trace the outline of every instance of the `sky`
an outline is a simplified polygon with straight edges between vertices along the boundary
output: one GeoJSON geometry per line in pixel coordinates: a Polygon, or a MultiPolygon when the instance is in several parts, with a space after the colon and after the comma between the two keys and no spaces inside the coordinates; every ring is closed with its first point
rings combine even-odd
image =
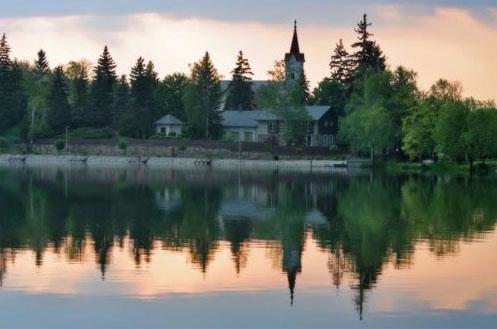
{"type": "Polygon", "coordinates": [[[198,60],[205,51],[209,51],[218,70],[227,80],[234,65],[237,52],[242,49],[250,61],[256,79],[265,79],[274,61],[283,58],[290,46],[294,19],[298,20],[301,51],[306,54],[306,72],[312,86],[329,74],[328,64],[333,48],[341,37],[347,46],[355,41],[354,26],[361,18],[363,13],[367,13],[373,23],[372,32],[387,56],[391,69],[400,64],[417,71],[420,88],[426,89],[439,78],[461,81],[465,95],[483,99],[497,99],[497,0],[480,0],[440,1],[374,0],[362,1],[308,0],[304,1],[288,0],[245,1],[237,0],[85,0],[46,1],[28,0],[18,1],[0,0],[0,33],[6,33],[14,56],[19,59],[33,61],[39,48],[45,49],[52,66],[66,63],[70,60],[88,59],[94,63],[106,44],[118,65],[119,73],[127,74],[138,57],[142,56],[153,61],[161,77],[172,72],[189,72],[189,64],[198,60]]]}

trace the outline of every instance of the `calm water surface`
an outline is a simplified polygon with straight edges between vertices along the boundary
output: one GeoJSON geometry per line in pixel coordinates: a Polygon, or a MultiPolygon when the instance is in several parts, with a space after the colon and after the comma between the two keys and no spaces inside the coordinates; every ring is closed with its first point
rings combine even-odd
{"type": "Polygon", "coordinates": [[[496,328],[497,321],[497,181],[490,179],[435,178],[360,174],[293,174],[266,172],[149,170],[136,168],[107,170],[88,169],[2,168],[0,172],[0,328],[288,328],[496,328]]]}

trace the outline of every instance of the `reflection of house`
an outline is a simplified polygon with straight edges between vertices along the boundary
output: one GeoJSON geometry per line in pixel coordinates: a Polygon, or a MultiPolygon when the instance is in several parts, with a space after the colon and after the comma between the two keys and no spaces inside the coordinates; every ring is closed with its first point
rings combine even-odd
{"type": "Polygon", "coordinates": [[[156,133],[161,135],[170,136],[172,135],[177,136],[181,135],[183,131],[183,122],[171,114],[168,114],[163,117],[154,123],[156,129],[156,133]]]}
{"type": "MultiPolygon", "coordinates": [[[[263,110],[255,110],[253,111],[223,111],[222,116],[222,122],[226,137],[236,141],[255,142],[269,142],[282,143],[285,129],[284,121],[273,114],[263,110]]],[[[306,146],[331,146],[335,142],[334,137],[336,130],[333,123],[332,110],[327,106],[305,106],[310,117],[309,121],[303,124],[303,134],[306,146]]]]}

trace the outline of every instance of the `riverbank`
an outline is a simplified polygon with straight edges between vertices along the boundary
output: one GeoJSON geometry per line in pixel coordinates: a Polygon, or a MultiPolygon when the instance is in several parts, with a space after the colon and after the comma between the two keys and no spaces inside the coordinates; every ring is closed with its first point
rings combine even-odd
{"type": "Polygon", "coordinates": [[[449,162],[424,163],[416,162],[417,163],[409,162],[388,161],[377,165],[377,166],[382,167],[388,172],[398,174],[427,173],[437,175],[442,175],[446,174],[453,175],[479,175],[483,176],[488,175],[497,175],[497,161],[488,161],[483,164],[479,162],[475,163],[471,171],[469,164],[460,164],[449,162]]]}
{"type": "Polygon", "coordinates": [[[299,171],[328,171],[346,168],[348,164],[346,160],[258,160],[236,159],[216,159],[194,158],[158,157],[152,157],[142,158],[121,156],[86,156],[44,155],[26,155],[2,154],[0,157],[0,164],[5,165],[26,166],[85,166],[99,168],[128,167],[148,167],[156,169],[167,168],[209,168],[232,169],[240,168],[245,169],[273,169],[299,171]]]}

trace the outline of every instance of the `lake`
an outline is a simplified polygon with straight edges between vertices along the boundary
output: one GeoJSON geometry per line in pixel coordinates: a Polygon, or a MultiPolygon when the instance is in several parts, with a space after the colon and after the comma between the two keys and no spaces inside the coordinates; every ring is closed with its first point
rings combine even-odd
{"type": "Polygon", "coordinates": [[[153,170],[143,167],[120,169],[2,167],[0,171],[0,328],[403,328],[496,328],[497,321],[497,179],[423,176],[396,176],[367,172],[303,173],[196,170],[153,170]]]}

